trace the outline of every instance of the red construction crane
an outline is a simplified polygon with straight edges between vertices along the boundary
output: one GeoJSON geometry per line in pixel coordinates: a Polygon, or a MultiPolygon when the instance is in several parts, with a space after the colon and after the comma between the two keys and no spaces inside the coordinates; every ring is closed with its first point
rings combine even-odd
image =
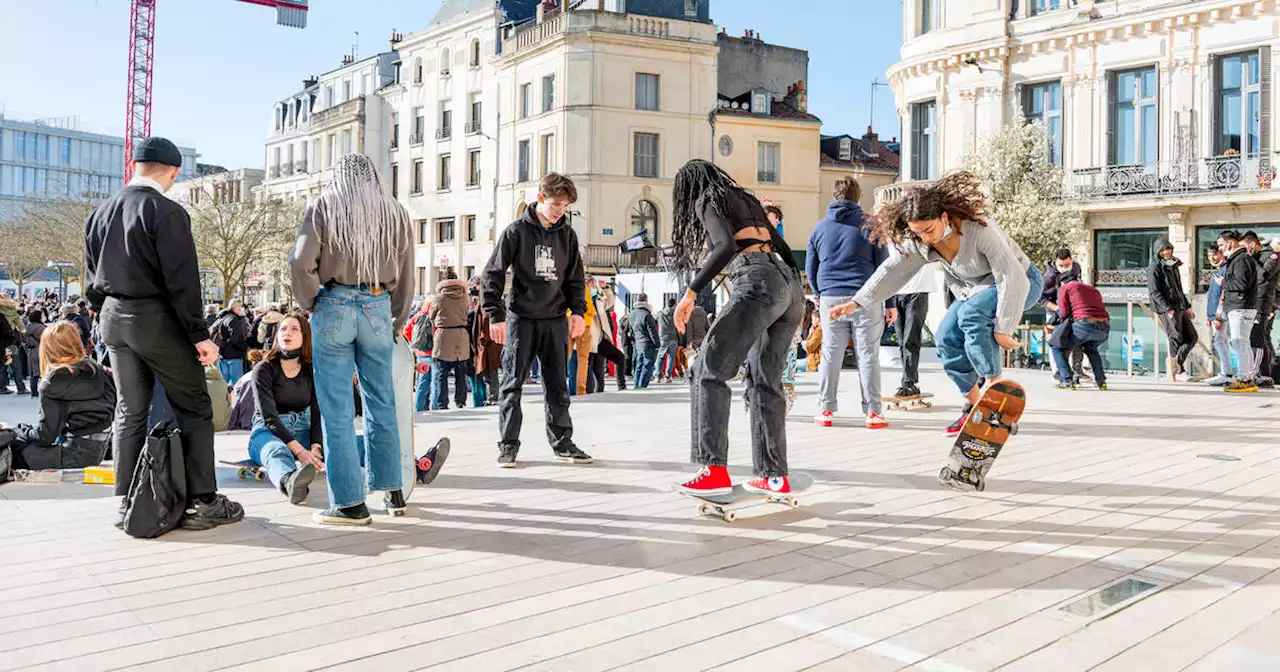
{"type": "MultiPolygon", "coordinates": [[[[124,159],[124,182],[128,182],[132,176],[132,156],[135,141],[150,137],[154,51],[156,0],[132,0],[131,24],[124,159]]],[[[277,24],[298,28],[305,28],[309,0],[236,0],[242,2],[277,8],[277,24]]]]}

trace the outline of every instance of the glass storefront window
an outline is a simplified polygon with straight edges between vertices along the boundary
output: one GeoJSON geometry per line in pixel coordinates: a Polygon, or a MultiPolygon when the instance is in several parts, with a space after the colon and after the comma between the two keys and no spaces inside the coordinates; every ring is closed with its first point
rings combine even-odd
{"type": "MultiPolygon", "coordinates": [[[[1129,334],[1128,305],[1123,303],[1117,304],[1108,303],[1106,308],[1110,317],[1110,335],[1102,352],[1105,368],[1110,372],[1126,373],[1128,360],[1127,349],[1129,334]]],[[[1155,357],[1153,340],[1157,334],[1155,320],[1135,304],[1133,320],[1133,350],[1134,374],[1146,375],[1154,370],[1155,357]]],[[[1167,340],[1161,332],[1160,337],[1161,358],[1167,358],[1167,340]]]]}
{"type": "Polygon", "coordinates": [[[1167,228],[1143,229],[1125,229],[1095,230],[1095,257],[1094,284],[1102,286],[1145,286],[1145,270],[1151,262],[1154,252],[1153,245],[1169,236],[1167,228]]]}
{"type": "Polygon", "coordinates": [[[1233,229],[1243,233],[1249,231],[1255,232],[1264,243],[1272,238],[1280,237],[1280,224],[1273,225],[1263,224],[1259,225],[1245,225],[1233,227],[1221,226],[1201,226],[1196,228],[1196,234],[1197,272],[1196,292],[1207,292],[1209,275],[1211,274],[1211,268],[1204,252],[1207,247],[1216,243],[1217,236],[1223,231],[1233,229]]]}

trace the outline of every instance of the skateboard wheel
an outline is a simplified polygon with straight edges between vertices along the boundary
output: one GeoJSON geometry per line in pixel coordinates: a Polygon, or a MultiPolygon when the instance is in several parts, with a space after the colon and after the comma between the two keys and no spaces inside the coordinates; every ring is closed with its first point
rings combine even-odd
{"type": "Polygon", "coordinates": [[[237,475],[238,479],[245,479],[247,476],[247,469],[242,467],[237,469],[237,475]]]}
{"type": "Polygon", "coordinates": [[[424,456],[419,458],[417,462],[417,469],[422,472],[426,472],[430,470],[432,463],[431,458],[424,456]]]}
{"type": "Polygon", "coordinates": [[[798,508],[799,504],[798,500],[793,497],[786,500],[786,503],[788,507],[793,509],[798,508]]]}
{"type": "Polygon", "coordinates": [[[711,512],[711,508],[704,504],[697,506],[698,515],[703,516],[709,515],[711,512]]]}
{"type": "Polygon", "coordinates": [[[723,520],[726,522],[732,522],[736,521],[737,517],[736,512],[730,511],[723,514],[723,520]]]}
{"type": "Polygon", "coordinates": [[[975,490],[978,492],[982,492],[985,491],[985,482],[979,478],[976,483],[974,483],[975,490]]]}
{"type": "Polygon", "coordinates": [[[255,481],[261,482],[265,480],[266,474],[260,470],[255,473],[255,481]]]}
{"type": "Polygon", "coordinates": [[[1009,426],[1009,432],[1010,436],[1017,435],[1019,430],[1019,424],[1015,423],[1009,426]]]}

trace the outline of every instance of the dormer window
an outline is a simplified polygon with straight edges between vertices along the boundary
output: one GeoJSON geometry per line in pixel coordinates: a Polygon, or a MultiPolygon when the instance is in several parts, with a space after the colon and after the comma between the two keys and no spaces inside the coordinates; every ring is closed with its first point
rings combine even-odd
{"type": "Polygon", "coordinates": [[[698,15],[697,0],[685,0],[685,5],[684,14],[687,19],[696,19],[698,15]]]}
{"type": "Polygon", "coordinates": [[[763,92],[755,92],[752,97],[751,113],[759,115],[770,115],[770,96],[763,92]]]}
{"type": "Polygon", "coordinates": [[[839,158],[844,161],[852,161],[852,142],[850,138],[845,137],[840,140],[839,158]]]}

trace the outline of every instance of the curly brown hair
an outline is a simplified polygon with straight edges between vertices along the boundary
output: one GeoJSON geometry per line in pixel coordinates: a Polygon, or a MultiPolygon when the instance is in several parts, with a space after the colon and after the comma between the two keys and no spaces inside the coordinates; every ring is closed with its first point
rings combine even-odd
{"type": "Polygon", "coordinates": [[[987,200],[976,177],[968,171],[958,171],[928,185],[908,188],[900,200],[882,207],[866,226],[872,241],[878,244],[888,243],[901,244],[906,237],[913,236],[908,226],[909,222],[938,219],[944,213],[957,222],[966,220],[985,225],[987,200]]]}

